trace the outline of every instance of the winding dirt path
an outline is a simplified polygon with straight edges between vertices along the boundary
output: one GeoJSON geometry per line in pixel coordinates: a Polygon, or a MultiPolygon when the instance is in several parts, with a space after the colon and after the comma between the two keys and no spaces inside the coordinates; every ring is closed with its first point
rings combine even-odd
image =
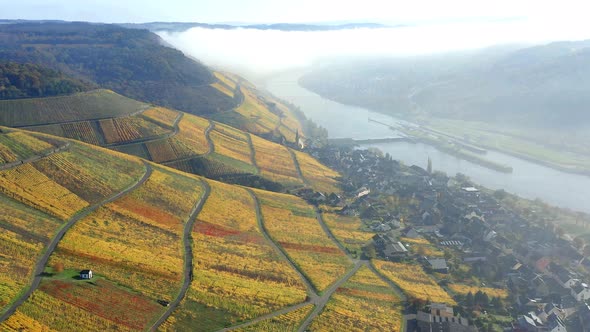
{"type": "Polygon", "coordinates": [[[184,256],[184,267],[183,284],[177,297],[169,304],[168,308],[150,328],[149,331],[155,331],[160,325],[166,321],[180,303],[187,293],[193,278],[193,262],[194,256],[192,248],[192,231],[198,215],[202,210],[211,192],[210,186],[205,180],[201,179],[202,186],[204,190],[204,193],[194,206],[185,225],[183,234],[184,256]]]}
{"type": "Polygon", "coordinates": [[[32,163],[41,159],[66,150],[70,149],[71,143],[67,141],[66,143],[57,147],[48,149],[39,153],[31,157],[25,159],[7,163],[0,165],[0,170],[8,170],[25,164],[32,163]]]}
{"type": "Polygon", "coordinates": [[[245,188],[254,200],[258,225],[263,235],[273,247],[282,258],[287,261],[300,277],[304,283],[307,289],[308,296],[312,299],[318,298],[318,294],[316,289],[311,282],[307,277],[299,268],[289,257],[282,247],[278,245],[275,241],[270,235],[267,230],[264,223],[264,218],[261,210],[260,203],[258,198],[251,189],[245,188]]]}
{"type": "Polygon", "coordinates": [[[58,232],[52,239],[48,246],[45,249],[44,253],[39,259],[35,265],[33,281],[30,286],[0,317],[0,324],[16,311],[18,307],[24,303],[39,286],[42,279],[42,274],[46,266],[51,255],[55,250],[58,244],[64,236],[67,231],[79,221],[102,206],[112,202],[126,194],[134,190],[145,183],[151,175],[153,170],[150,164],[144,161],[144,165],[146,170],[143,176],[135,183],[129,187],[111,197],[90,206],[84,209],[71,218],[58,232]]]}
{"type": "Polygon", "coordinates": [[[286,148],[290,154],[298,174],[298,176],[300,179],[305,185],[310,187],[311,185],[311,183],[304,177],[298,160],[296,155],[293,150],[287,147],[286,148]]]}
{"type": "Polygon", "coordinates": [[[256,171],[255,175],[259,175],[260,173],[260,169],[257,163],[256,158],[256,151],[252,140],[251,133],[246,132],[247,136],[248,144],[251,152],[250,155],[251,160],[252,164],[256,169],[256,171]]]}

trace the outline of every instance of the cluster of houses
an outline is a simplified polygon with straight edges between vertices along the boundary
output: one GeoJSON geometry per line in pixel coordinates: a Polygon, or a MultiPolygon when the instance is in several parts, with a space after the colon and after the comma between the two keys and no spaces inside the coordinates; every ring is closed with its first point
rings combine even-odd
{"type": "Polygon", "coordinates": [[[410,245],[399,238],[409,238],[424,237],[441,248],[450,246],[460,253],[462,262],[472,265],[472,270],[489,285],[511,289],[515,302],[512,307],[522,313],[513,324],[514,331],[565,331],[564,320],[583,313],[580,309],[590,297],[590,289],[581,270],[590,275],[590,260],[584,258],[570,242],[556,235],[554,230],[540,225],[501,205],[494,194],[479,190],[467,180],[459,177],[451,178],[442,173],[432,173],[417,166],[406,167],[391,158],[374,151],[330,146],[310,151],[312,155],[346,175],[344,179],[345,196],[352,199],[352,203],[342,207],[341,214],[360,216],[364,221],[368,221],[372,231],[378,233],[372,238],[375,251],[380,258],[390,260],[415,259],[421,262],[427,270],[440,273],[450,272],[446,259],[439,257],[423,257],[411,254],[410,245]],[[383,194],[393,196],[406,203],[403,210],[392,211],[386,208],[380,198],[383,194]]]}

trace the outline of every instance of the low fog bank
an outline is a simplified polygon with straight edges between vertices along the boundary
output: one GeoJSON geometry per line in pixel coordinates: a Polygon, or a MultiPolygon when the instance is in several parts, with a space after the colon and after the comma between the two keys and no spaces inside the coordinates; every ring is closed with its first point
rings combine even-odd
{"type": "Polygon", "coordinates": [[[458,23],[439,25],[427,25],[371,29],[357,29],[330,31],[291,31],[240,29],[227,30],[219,29],[194,28],[180,33],[157,32],[164,40],[208,65],[238,72],[247,76],[264,76],[279,71],[306,67],[318,60],[346,56],[402,56],[421,55],[482,48],[500,44],[521,44],[530,45],[559,40],[581,40],[590,37],[590,24],[575,21],[552,24],[545,22],[521,19],[503,21],[458,23]]]}

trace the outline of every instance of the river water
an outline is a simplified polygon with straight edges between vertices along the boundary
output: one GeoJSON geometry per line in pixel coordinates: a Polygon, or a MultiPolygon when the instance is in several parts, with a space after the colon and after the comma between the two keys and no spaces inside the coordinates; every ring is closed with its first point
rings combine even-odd
{"type": "MultiPolygon", "coordinates": [[[[590,213],[590,177],[562,172],[498,152],[488,151],[486,158],[513,167],[513,173],[509,174],[495,171],[456,157],[440,151],[431,146],[420,143],[397,142],[365,145],[368,147],[376,147],[408,165],[416,165],[426,168],[428,157],[432,159],[433,169],[445,172],[451,176],[459,172],[468,176],[474,181],[491,189],[502,189],[526,198],[534,199],[538,198],[552,205],[590,213]]],[[[403,121],[389,116],[373,112],[363,108],[345,105],[324,98],[299,86],[297,82],[302,73],[283,73],[266,80],[261,85],[275,95],[300,107],[307,117],[328,130],[330,138],[351,138],[360,139],[394,137],[397,134],[384,125],[368,121],[369,117],[391,125],[403,121]]]]}

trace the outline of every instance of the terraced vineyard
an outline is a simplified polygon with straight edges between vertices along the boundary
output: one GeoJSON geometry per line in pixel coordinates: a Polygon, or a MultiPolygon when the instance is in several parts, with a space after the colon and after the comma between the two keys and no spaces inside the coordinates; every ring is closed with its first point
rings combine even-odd
{"type": "Polygon", "coordinates": [[[270,142],[256,136],[252,135],[252,144],[255,151],[256,161],[259,168],[261,176],[265,177],[273,181],[279,182],[291,187],[296,186],[302,186],[304,183],[303,179],[300,177],[294,160],[286,147],[270,142]]]}
{"type": "Polygon", "coordinates": [[[19,127],[76,121],[116,117],[132,114],[146,109],[150,106],[144,103],[121,96],[109,90],[95,90],[67,96],[11,100],[0,100],[0,125],[11,127],[19,127]]]}
{"type": "Polygon", "coordinates": [[[433,278],[425,273],[421,266],[413,264],[386,262],[387,261],[373,260],[374,265],[381,273],[400,287],[409,297],[426,302],[437,302],[455,305],[456,303],[446,291],[440,287],[433,278]]]}
{"type": "Polygon", "coordinates": [[[361,255],[362,247],[369,242],[375,233],[365,231],[361,230],[362,223],[360,218],[355,216],[343,216],[331,213],[323,213],[323,219],[329,228],[338,241],[340,243],[345,247],[348,252],[357,256],[361,255]]]}
{"type": "Polygon", "coordinates": [[[237,97],[235,91],[239,89],[239,95],[241,98],[241,104],[233,110],[212,115],[214,119],[232,126],[257,135],[269,135],[277,137],[283,137],[290,142],[295,142],[296,132],[303,133],[302,128],[297,118],[291,110],[283,103],[274,97],[257,90],[255,86],[244,79],[235,75],[227,73],[215,72],[215,75],[218,80],[213,86],[220,91],[235,98],[237,97]]]}
{"type": "Polygon", "coordinates": [[[5,128],[4,132],[0,133],[0,165],[1,165],[27,159],[46,151],[50,150],[56,147],[55,145],[31,135],[21,132],[11,131],[5,128]]]}
{"type": "Polygon", "coordinates": [[[244,189],[210,180],[211,193],[193,229],[193,244],[195,259],[192,282],[189,291],[180,308],[176,310],[164,326],[167,330],[193,330],[197,328],[204,330],[215,330],[263,315],[287,306],[305,301],[306,291],[304,286],[296,273],[277,253],[264,236],[258,224],[256,209],[256,203],[251,195],[244,189]],[[194,316],[194,308],[202,308],[202,312],[198,313],[198,320],[194,316]]]}
{"type": "Polygon", "coordinates": [[[342,276],[353,265],[349,259],[329,238],[322,229],[316,218],[314,209],[299,198],[293,196],[260,191],[254,191],[260,200],[262,215],[266,229],[275,242],[280,245],[290,258],[301,270],[309,280],[315,289],[320,292],[324,290],[342,276]]]}
{"type": "MultiPolygon", "coordinates": [[[[305,154],[291,151],[285,147],[218,122],[213,122],[196,116],[137,102],[107,90],[98,90],[69,96],[30,100],[24,99],[17,104],[3,106],[21,110],[19,124],[25,129],[78,140],[91,144],[105,147],[176,168],[180,170],[228,182],[251,185],[279,191],[309,185],[318,191],[333,192],[339,191],[336,180],[337,174],[305,154]],[[63,107],[67,109],[63,117],[58,117],[46,124],[35,118],[37,110],[31,106],[36,103],[47,109],[63,107]]],[[[267,114],[278,125],[269,127],[269,131],[276,131],[279,127],[294,140],[295,132],[299,130],[299,123],[285,106],[277,102],[270,102],[254,92],[253,86],[246,82],[250,89],[248,100],[261,107],[268,104],[281,110],[281,119],[271,112],[267,114]]],[[[232,89],[240,88],[234,78],[217,73],[219,84],[232,89]]],[[[15,159],[1,147],[8,142],[0,142],[0,162],[15,159]]],[[[7,117],[0,117],[0,122],[17,123],[7,117]]],[[[21,149],[13,149],[25,155],[34,152],[21,149]]],[[[255,122],[264,125],[265,120],[259,117],[255,122]]]]}
{"type": "Polygon", "coordinates": [[[480,291],[486,294],[491,298],[498,297],[502,299],[506,299],[508,297],[508,293],[506,289],[495,288],[485,287],[472,286],[461,284],[449,284],[449,289],[453,292],[460,295],[466,295],[469,293],[475,294],[480,291]]]}
{"type": "MultiPolygon", "coordinates": [[[[71,142],[67,149],[51,153],[46,156],[38,155],[39,159],[14,166],[8,169],[0,170],[0,203],[3,212],[0,221],[1,236],[0,275],[0,313],[24,290],[31,278],[36,263],[44,249],[60,228],[72,217],[87,207],[122,190],[141,176],[143,169],[141,163],[136,160],[130,162],[129,157],[110,152],[96,154],[91,147],[71,142]],[[108,168],[102,167],[105,163],[110,164],[108,168]]],[[[34,151],[46,153],[47,146],[64,145],[69,142],[55,138],[2,128],[0,140],[15,149],[5,149],[10,153],[21,158],[31,158],[34,151]],[[23,154],[22,146],[29,147],[23,154]]]]}
{"type": "MultiPolygon", "coordinates": [[[[324,311],[312,323],[320,326],[331,325],[334,313],[350,312],[347,322],[364,325],[363,316],[371,317],[369,311],[390,317],[383,324],[399,319],[397,305],[383,308],[383,301],[398,301],[387,286],[363,267],[360,261],[353,263],[322,228],[313,207],[295,196],[245,188],[205,179],[163,166],[145,162],[137,158],[81,143],[13,129],[1,128],[0,141],[6,142],[4,150],[13,155],[30,158],[23,164],[12,164],[0,172],[2,184],[0,195],[0,253],[0,330],[75,330],[82,324],[89,331],[117,330],[134,331],[151,329],[212,331],[223,329],[285,331],[298,329],[314,308],[324,311]],[[77,272],[83,269],[93,269],[93,280],[81,280],[77,272]],[[161,306],[162,301],[175,303],[172,307],[161,306]],[[16,152],[28,143],[29,149],[24,152],[16,152]],[[359,301],[365,301],[368,306],[357,308],[359,301]]],[[[248,137],[232,128],[215,125],[220,136],[247,142],[248,137]]],[[[172,113],[157,120],[170,123],[172,113]]]]}
{"type": "Polygon", "coordinates": [[[267,331],[272,332],[295,331],[300,324],[305,318],[313,310],[314,306],[313,304],[308,304],[300,308],[278,316],[270,318],[249,326],[242,328],[236,329],[236,331],[245,332],[267,331]]]}
{"type": "Polygon", "coordinates": [[[313,320],[309,330],[316,331],[400,331],[402,324],[402,311],[401,300],[392,289],[366,266],[362,266],[345,284],[338,288],[320,315],[313,320]]]}
{"type": "Polygon", "coordinates": [[[336,180],[340,175],[336,172],[325,166],[309,155],[295,150],[291,150],[294,154],[303,177],[308,183],[312,183],[319,191],[326,192],[339,192],[338,181],[336,180]]]}

